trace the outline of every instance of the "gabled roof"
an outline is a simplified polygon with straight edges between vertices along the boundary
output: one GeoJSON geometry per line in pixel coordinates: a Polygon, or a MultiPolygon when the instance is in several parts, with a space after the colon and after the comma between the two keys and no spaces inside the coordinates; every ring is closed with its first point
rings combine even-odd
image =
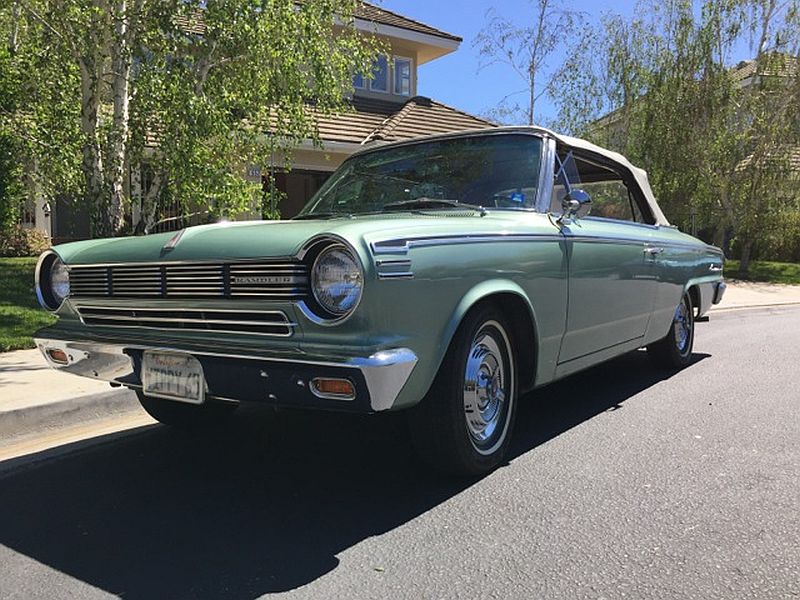
{"type": "Polygon", "coordinates": [[[399,14],[361,0],[355,11],[355,17],[376,23],[393,26],[411,31],[422,33],[459,42],[463,41],[461,37],[448,33],[418,21],[411,19],[399,14]]]}
{"type": "Polygon", "coordinates": [[[403,104],[387,101],[356,96],[351,100],[352,112],[316,116],[320,138],[324,142],[340,142],[362,144],[377,141],[398,141],[421,136],[447,133],[469,129],[494,128],[495,124],[487,120],[469,114],[428,98],[420,96],[411,98],[403,104]]]}

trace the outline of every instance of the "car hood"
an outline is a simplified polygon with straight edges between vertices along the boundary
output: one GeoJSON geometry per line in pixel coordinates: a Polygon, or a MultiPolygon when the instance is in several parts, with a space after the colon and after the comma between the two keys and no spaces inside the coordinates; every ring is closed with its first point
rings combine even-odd
{"type": "Polygon", "coordinates": [[[92,264],[103,263],[191,261],[291,257],[296,255],[308,241],[316,237],[328,235],[345,240],[355,247],[364,249],[371,242],[423,235],[458,235],[468,231],[493,232],[512,232],[521,226],[519,214],[509,213],[496,214],[483,217],[477,212],[473,214],[461,212],[456,215],[445,213],[434,213],[421,215],[397,214],[364,216],[352,218],[285,221],[262,221],[228,222],[192,227],[179,231],[144,236],[90,240],[59,245],[54,249],[67,264],[92,264]]]}

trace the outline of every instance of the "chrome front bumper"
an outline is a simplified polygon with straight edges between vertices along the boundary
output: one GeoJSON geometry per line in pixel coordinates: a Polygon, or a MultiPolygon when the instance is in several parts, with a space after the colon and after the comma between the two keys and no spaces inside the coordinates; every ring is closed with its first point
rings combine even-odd
{"type": "Polygon", "coordinates": [[[116,344],[101,342],[62,340],[42,337],[34,340],[51,367],[65,372],[135,388],[141,387],[138,358],[144,350],[155,350],[190,353],[216,376],[212,385],[208,372],[209,397],[225,400],[253,400],[276,401],[282,405],[350,410],[344,405],[352,401],[354,410],[381,411],[391,409],[418,360],[414,352],[406,348],[386,349],[364,357],[346,357],[327,360],[292,359],[210,352],[136,344],[116,344]],[[350,377],[362,392],[355,401],[323,400],[313,396],[309,390],[310,378],[332,373],[350,377]],[[61,350],[67,358],[65,363],[54,361],[50,350],[61,350]]]}

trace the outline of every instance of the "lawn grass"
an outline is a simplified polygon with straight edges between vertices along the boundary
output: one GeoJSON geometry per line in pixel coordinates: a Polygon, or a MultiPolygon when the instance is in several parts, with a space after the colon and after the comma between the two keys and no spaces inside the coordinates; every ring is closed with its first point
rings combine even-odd
{"type": "Polygon", "coordinates": [[[0,258],[0,352],[34,347],[32,336],[37,329],[55,322],[55,318],[39,306],[34,289],[34,270],[37,258],[0,258]]]}
{"type": "Polygon", "coordinates": [[[724,268],[724,274],[726,278],[740,279],[752,281],[786,284],[800,285],[800,263],[769,262],[763,261],[751,262],[748,274],[743,274],[739,273],[739,261],[733,260],[726,260],[724,268]]]}

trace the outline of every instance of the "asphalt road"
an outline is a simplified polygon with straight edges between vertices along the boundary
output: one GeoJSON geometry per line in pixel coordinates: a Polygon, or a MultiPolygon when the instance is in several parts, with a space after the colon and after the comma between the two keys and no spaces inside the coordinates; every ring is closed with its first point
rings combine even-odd
{"type": "Polygon", "coordinates": [[[113,435],[0,475],[0,598],[11,598],[252,598],[286,591],[299,598],[798,598],[800,592],[800,308],[729,312],[699,326],[694,365],[670,377],[652,369],[643,353],[632,354],[533,394],[520,409],[511,463],[481,481],[452,482],[424,471],[412,456],[401,415],[367,418],[246,411],[230,430],[207,437],[176,435],[159,426],[143,427],[123,436],[113,435]]]}

